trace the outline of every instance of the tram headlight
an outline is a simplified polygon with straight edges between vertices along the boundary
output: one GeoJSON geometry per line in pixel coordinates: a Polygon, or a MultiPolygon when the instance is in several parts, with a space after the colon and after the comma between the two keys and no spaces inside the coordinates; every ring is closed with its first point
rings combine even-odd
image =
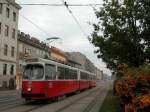
{"type": "Polygon", "coordinates": [[[33,89],[29,88],[26,90],[30,92],[30,91],[33,89]]]}

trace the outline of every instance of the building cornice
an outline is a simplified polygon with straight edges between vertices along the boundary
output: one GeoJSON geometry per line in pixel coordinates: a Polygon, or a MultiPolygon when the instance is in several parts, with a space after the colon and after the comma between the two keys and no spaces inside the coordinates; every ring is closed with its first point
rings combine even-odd
{"type": "Polygon", "coordinates": [[[10,0],[6,0],[7,2],[14,6],[18,9],[21,9],[21,6],[14,1],[10,0]]]}
{"type": "Polygon", "coordinates": [[[18,33],[18,41],[22,41],[21,42],[32,46],[37,48],[48,52],[49,47],[47,46],[45,46],[47,45],[40,42],[34,42],[30,36],[29,35],[25,35],[22,31],[22,33],[18,33]]]}
{"type": "Polygon", "coordinates": [[[7,60],[9,59],[5,60],[7,59],[0,59],[0,61],[8,62],[13,63],[17,63],[17,61],[7,60]]]}

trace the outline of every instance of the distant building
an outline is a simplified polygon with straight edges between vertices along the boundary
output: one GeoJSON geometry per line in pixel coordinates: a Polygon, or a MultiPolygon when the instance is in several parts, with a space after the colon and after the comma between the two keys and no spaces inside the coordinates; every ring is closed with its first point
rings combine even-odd
{"type": "Polygon", "coordinates": [[[67,61],[65,52],[64,52],[61,50],[57,48],[52,46],[49,50],[50,55],[50,59],[57,61],[57,62],[66,63],[67,61]]]}
{"type": "Polygon", "coordinates": [[[67,52],[66,51],[67,63],[68,65],[74,67],[82,69],[80,68],[82,68],[80,63],[78,62],[76,61],[78,60],[75,60],[73,55],[71,53],[67,52]]]}
{"type": "Polygon", "coordinates": [[[21,7],[14,1],[16,0],[0,0],[0,88],[8,88],[13,89],[15,86],[16,67],[17,51],[17,37],[18,25],[18,21],[19,9],[21,9],[21,7]]]}
{"type": "Polygon", "coordinates": [[[68,56],[70,60],[74,60],[76,64],[75,63],[75,67],[85,70],[87,70],[87,71],[95,73],[96,74],[97,72],[98,74],[97,69],[91,61],[83,54],[79,52],[66,52],[66,53],[68,56]]]}
{"type": "Polygon", "coordinates": [[[17,47],[18,45],[17,54],[17,74],[16,78],[17,86],[19,89],[21,85],[22,73],[22,68],[25,63],[25,60],[31,58],[49,58],[49,51],[48,53],[49,47],[44,43],[39,41],[37,38],[32,37],[31,38],[29,34],[26,34],[22,32],[18,32],[18,41],[17,45],[18,43],[17,47]]]}
{"type": "Polygon", "coordinates": [[[102,80],[103,78],[103,71],[101,70],[96,67],[96,76],[98,80],[102,80]]]}

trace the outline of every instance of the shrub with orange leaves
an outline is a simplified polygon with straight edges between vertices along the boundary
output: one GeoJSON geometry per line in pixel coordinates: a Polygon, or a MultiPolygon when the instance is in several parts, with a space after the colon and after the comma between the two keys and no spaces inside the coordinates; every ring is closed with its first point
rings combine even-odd
{"type": "Polygon", "coordinates": [[[115,84],[115,88],[117,97],[118,97],[121,104],[124,105],[125,111],[126,112],[135,112],[138,110],[136,109],[141,109],[146,107],[150,107],[150,75],[149,71],[146,70],[142,68],[130,68],[125,64],[123,64],[118,66],[118,72],[119,80],[118,78],[115,84]]]}

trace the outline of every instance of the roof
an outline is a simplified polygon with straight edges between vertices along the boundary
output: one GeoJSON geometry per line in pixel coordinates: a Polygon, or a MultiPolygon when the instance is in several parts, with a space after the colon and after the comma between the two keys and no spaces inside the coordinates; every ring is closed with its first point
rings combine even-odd
{"type": "Polygon", "coordinates": [[[50,49],[50,52],[53,53],[57,54],[63,57],[66,57],[65,52],[64,52],[61,50],[57,48],[52,46],[50,49]]]}
{"type": "Polygon", "coordinates": [[[22,32],[20,33],[19,31],[18,36],[18,41],[20,41],[27,44],[42,50],[47,51],[48,51],[48,47],[49,48],[46,44],[41,42],[37,39],[33,37],[30,37],[30,35],[25,34],[22,32]]]}

